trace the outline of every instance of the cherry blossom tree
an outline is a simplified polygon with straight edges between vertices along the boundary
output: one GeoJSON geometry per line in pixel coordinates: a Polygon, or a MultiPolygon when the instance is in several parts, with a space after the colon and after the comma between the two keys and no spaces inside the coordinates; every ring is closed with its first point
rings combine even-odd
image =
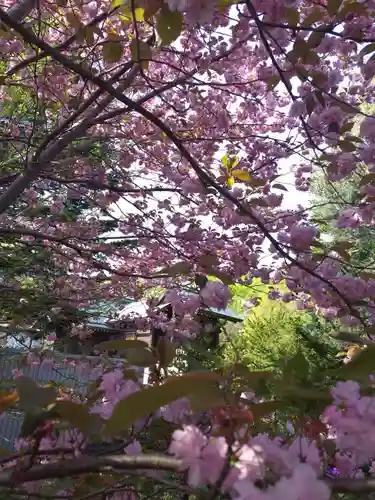
{"type": "Polygon", "coordinates": [[[5,0],[0,10],[2,149],[0,205],[1,263],[21,249],[23,269],[5,273],[0,283],[1,294],[25,290],[25,267],[29,265],[32,286],[23,315],[16,312],[17,298],[7,303],[7,316],[12,328],[23,328],[33,321],[32,306],[49,295],[58,306],[84,308],[97,298],[140,297],[152,286],[170,288],[199,273],[213,277],[198,295],[187,299],[172,290],[168,298],[177,315],[167,319],[150,310],[149,324],[165,329],[167,341],[156,353],[138,341],[122,340],[122,349],[146,352],[161,376],[145,389],[127,363],[113,367],[105,354],[112,346],[98,345],[97,381],[83,394],[59,392],[21,376],[0,398],[1,409],[22,408],[27,414],[18,445],[20,453],[1,461],[0,486],[14,494],[47,497],[142,497],[148,484],[186,496],[242,499],[263,498],[328,499],[334,493],[373,491],[371,459],[375,456],[372,385],[375,281],[372,272],[352,270],[345,253],[320,241],[321,235],[311,216],[308,193],[312,173],[318,172],[338,184],[355,172],[361,176],[359,203],[336,213],[337,230],[373,225],[375,120],[364,104],[373,103],[375,63],[374,2],[370,0],[287,0],[206,0],[103,0],[5,0]],[[197,333],[196,311],[203,306],[224,308],[230,300],[229,284],[251,282],[256,276],[265,283],[286,280],[290,299],[311,305],[328,319],[338,319],[368,339],[368,344],[355,359],[331,373],[331,388],[299,388],[267,374],[240,370],[238,366],[171,376],[167,367],[173,360],[173,341],[190,341],[197,333]],[[272,416],[309,398],[320,402],[319,416],[290,422],[289,431],[275,435],[272,416]],[[286,208],[288,185],[283,179],[288,168],[295,182],[291,196],[305,202],[286,208]],[[108,441],[120,454],[89,452],[96,440],[108,441]],[[144,443],[141,436],[151,436],[160,421],[164,426],[163,437],[144,443]],[[137,246],[121,244],[130,237],[137,240],[137,246]],[[46,266],[37,265],[37,258],[46,258],[46,266]],[[243,398],[243,389],[255,395],[243,398]],[[360,134],[352,129],[360,121],[360,134]]]}

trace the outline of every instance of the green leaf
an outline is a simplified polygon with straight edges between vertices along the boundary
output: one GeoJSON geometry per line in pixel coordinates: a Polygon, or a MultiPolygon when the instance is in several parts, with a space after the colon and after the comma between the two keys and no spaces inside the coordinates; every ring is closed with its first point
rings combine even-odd
{"type": "Polygon", "coordinates": [[[26,413],[22,423],[19,437],[26,438],[32,436],[34,433],[44,422],[58,418],[58,414],[54,410],[50,411],[46,411],[35,413],[36,412],[26,413]]]}
{"type": "Polygon", "coordinates": [[[137,22],[141,22],[144,21],[144,15],[145,9],[143,8],[135,8],[134,11],[134,17],[137,22]]]}
{"type": "Polygon", "coordinates": [[[221,158],[221,162],[224,166],[225,167],[228,169],[229,169],[229,157],[227,154],[225,155],[221,158]]]}
{"type": "Polygon", "coordinates": [[[330,335],[335,339],[344,342],[349,342],[353,344],[359,344],[363,345],[367,342],[362,338],[358,336],[358,334],[350,332],[332,332],[330,335]]]}
{"type": "Polygon", "coordinates": [[[286,187],[281,184],[277,183],[276,183],[271,186],[272,188],[284,191],[288,192],[286,191],[288,191],[286,187]]]}
{"type": "Polygon", "coordinates": [[[65,17],[71,27],[78,30],[79,29],[82,27],[82,24],[80,20],[77,15],[72,11],[70,11],[65,14],[65,17]]]}
{"type": "Polygon", "coordinates": [[[347,380],[357,380],[355,381],[366,379],[371,374],[375,373],[375,345],[372,344],[363,349],[359,355],[350,362],[342,367],[335,372],[337,376],[347,380]]]}
{"type": "Polygon", "coordinates": [[[116,340],[106,341],[99,344],[95,346],[95,349],[102,351],[122,351],[130,349],[139,348],[148,348],[148,344],[145,342],[140,340],[126,339],[121,340],[116,340]]]}
{"type": "Polygon", "coordinates": [[[309,50],[303,57],[304,63],[312,66],[317,65],[320,63],[320,58],[317,53],[313,50],[309,50]]]}
{"type": "Polygon", "coordinates": [[[303,38],[297,37],[295,40],[293,48],[293,52],[295,53],[297,57],[302,57],[302,58],[306,56],[310,50],[310,48],[307,43],[303,38]]]}
{"type": "Polygon", "coordinates": [[[233,186],[235,182],[235,178],[232,176],[230,176],[227,180],[227,185],[230,190],[233,186]]]}
{"type": "Polygon", "coordinates": [[[103,60],[110,63],[117,62],[121,59],[124,50],[122,45],[118,40],[117,42],[113,41],[108,41],[110,42],[105,42],[103,45],[103,60]]]}
{"type": "Polygon", "coordinates": [[[212,386],[207,386],[207,390],[201,391],[195,394],[189,395],[190,408],[194,412],[198,412],[205,411],[216,408],[221,407],[227,406],[229,404],[235,404],[234,398],[231,397],[231,395],[224,394],[218,387],[212,386]]]}
{"type": "Polygon", "coordinates": [[[331,401],[332,397],[331,397],[329,389],[323,389],[291,386],[282,389],[283,396],[291,398],[300,400],[323,401],[331,401]]]}
{"type": "Polygon", "coordinates": [[[349,121],[347,121],[341,126],[340,131],[341,136],[347,132],[351,131],[353,127],[355,124],[355,122],[349,121]]]}
{"type": "Polygon", "coordinates": [[[349,152],[351,152],[356,151],[357,147],[354,143],[348,140],[341,140],[343,141],[339,141],[338,144],[342,151],[349,152]]]}
{"type": "Polygon", "coordinates": [[[321,91],[315,89],[314,94],[318,101],[322,106],[323,108],[326,105],[324,97],[321,91]]]}
{"type": "Polygon", "coordinates": [[[267,82],[267,89],[270,91],[274,90],[276,86],[277,86],[281,79],[279,75],[278,74],[274,74],[267,82]]]}
{"type": "Polygon", "coordinates": [[[218,256],[212,253],[208,253],[199,257],[198,260],[199,264],[205,267],[209,266],[210,267],[219,265],[219,261],[218,256]]]}
{"type": "Polygon", "coordinates": [[[365,55],[366,55],[375,51],[375,43],[369,43],[359,52],[359,56],[362,57],[365,55]]]}
{"type": "Polygon", "coordinates": [[[243,181],[247,181],[247,182],[251,181],[251,177],[249,173],[247,171],[239,170],[233,170],[232,173],[233,176],[238,179],[243,181]]]}
{"type": "Polygon", "coordinates": [[[229,274],[225,272],[221,271],[211,267],[207,266],[207,270],[209,270],[210,274],[211,275],[218,278],[219,279],[225,284],[228,285],[230,285],[234,283],[234,281],[233,277],[229,274]]]}
{"type": "Polygon", "coordinates": [[[316,104],[315,100],[311,94],[309,94],[306,99],[306,108],[309,115],[313,112],[316,104]]]}
{"type": "Polygon", "coordinates": [[[299,24],[300,18],[299,12],[297,9],[290,7],[284,7],[284,16],[287,20],[290,26],[296,26],[299,24]]]}
{"type": "Polygon", "coordinates": [[[157,347],[157,353],[161,368],[167,368],[172,362],[176,355],[176,345],[172,342],[166,337],[161,337],[158,342],[157,347]]]}
{"type": "Polygon", "coordinates": [[[264,383],[268,380],[273,378],[274,376],[273,372],[269,371],[252,371],[246,366],[240,363],[236,363],[224,369],[224,374],[229,373],[233,380],[240,383],[242,390],[246,390],[250,389],[256,392],[262,387],[264,387],[264,383]]]}
{"type": "Polygon", "coordinates": [[[91,414],[89,412],[89,407],[83,404],[80,404],[69,401],[59,401],[54,406],[54,411],[60,415],[60,417],[69,423],[75,428],[79,430],[86,435],[99,434],[103,426],[103,421],[99,415],[91,414]]]}
{"type": "Polygon", "coordinates": [[[336,101],[337,106],[339,106],[345,113],[350,114],[357,114],[358,110],[353,106],[345,102],[340,99],[341,100],[336,101]]]}
{"type": "Polygon", "coordinates": [[[219,12],[223,12],[224,10],[225,9],[231,5],[237,4],[241,1],[239,0],[220,0],[218,5],[219,11],[219,12]]]}
{"type": "Polygon", "coordinates": [[[135,339],[128,340],[124,339],[125,340],[119,340],[107,341],[99,344],[99,345],[95,347],[101,351],[109,351],[113,350],[118,351],[124,351],[124,356],[128,363],[133,366],[146,367],[155,365],[156,359],[153,353],[146,342],[135,339]]]}
{"type": "Polygon", "coordinates": [[[307,41],[308,45],[312,48],[314,48],[318,47],[324,38],[325,37],[325,33],[323,32],[312,32],[307,41]]]}
{"type": "Polygon", "coordinates": [[[267,402],[250,405],[249,407],[254,416],[254,420],[259,420],[264,417],[268,416],[276,411],[285,407],[286,403],[282,401],[269,401],[267,402]]]}
{"type": "Polygon", "coordinates": [[[169,45],[175,41],[179,36],[182,30],[183,24],[183,17],[181,13],[177,11],[172,12],[165,4],[159,14],[157,18],[156,27],[157,33],[160,39],[162,46],[169,45]]]}
{"type": "Polygon", "coordinates": [[[156,365],[157,360],[150,348],[142,348],[144,349],[137,348],[133,348],[135,349],[130,349],[126,351],[125,357],[129,364],[133,366],[144,367],[148,367],[156,365]]]}
{"type": "Polygon", "coordinates": [[[345,19],[348,14],[367,15],[368,15],[368,12],[365,5],[357,2],[347,2],[340,11],[339,15],[339,19],[341,20],[345,19]]]}
{"type": "Polygon", "coordinates": [[[33,411],[47,406],[55,400],[56,396],[56,389],[52,387],[39,387],[32,379],[25,377],[19,377],[16,381],[16,386],[20,401],[20,407],[26,411],[33,411]]]}
{"type": "Polygon", "coordinates": [[[369,173],[371,174],[366,174],[361,180],[359,186],[361,187],[369,184],[373,184],[375,181],[375,173],[369,173]]]}
{"type": "Polygon", "coordinates": [[[145,9],[141,8],[136,8],[133,10],[130,6],[123,2],[122,1],[123,6],[120,10],[121,14],[120,17],[125,23],[134,22],[143,22],[145,19],[145,9]]]}
{"type": "Polygon", "coordinates": [[[300,350],[292,358],[288,360],[283,370],[283,378],[286,380],[303,379],[307,376],[309,369],[309,364],[304,355],[300,350]]]}
{"type": "Polygon", "coordinates": [[[152,7],[146,7],[143,15],[145,20],[149,20],[151,18],[160,10],[160,3],[158,2],[153,3],[152,1],[151,6],[152,7]]]}
{"type": "Polygon", "coordinates": [[[132,57],[132,60],[137,62],[141,61],[142,69],[147,70],[150,61],[152,57],[152,51],[150,46],[146,43],[141,40],[137,39],[133,39],[130,44],[130,48],[132,57]]]}
{"type": "Polygon", "coordinates": [[[323,18],[325,14],[324,10],[320,8],[314,8],[311,13],[307,16],[304,18],[302,25],[306,27],[310,27],[315,23],[323,18]]]}
{"type": "Polygon", "coordinates": [[[213,385],[223,379],[219,375],[211,372],[191,372],[179,377],[167,379],[165,383],[159,386],[149,387],[132,394],[118,403],[114,409],[111,416],[107,421],[103,433],[104,436],[114,436],[119,435],[128,429],[136,422],[142,418],[155,412],[160,408],[181,398],[188,397],[192,394],[197,394],[202,391],[212,390],[213,385]]]}
{"type": "Polygon", "coordinates": [[[168,267],[164,268],[160,271],[160,274],[166,274],[169,276],[173,277],[181,275],[185,275],[189,274],[192,268],[192,264],[188,262],[179,262],[177,263],[172,265],[168,267]]]}
{"type": "Polygon", "coordinates": [[[337,14],[341,6],[342,2],[342,0],[328,0],[327,4],[327,8],[329,15],[333,17],[334,16],[337,14]]]}
{"type": "Polygon", "coordinates": [[[95,40],[94,38],[95,28],[91,26],[85,26],[82,30],[82,35],[84,39],[88,45],[93,45],[95,40]]]}

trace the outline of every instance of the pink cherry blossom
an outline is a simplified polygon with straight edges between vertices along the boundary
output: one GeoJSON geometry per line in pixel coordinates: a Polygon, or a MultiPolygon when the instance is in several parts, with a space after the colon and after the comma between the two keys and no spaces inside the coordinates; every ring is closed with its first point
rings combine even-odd
{"type": "Polygon", "coordinates": [[[220,282],[214,281],[209,281],[205,286],[200,293],[201,298],[205,306],[218,308],[219,309],[224,309],[228,304],[231,298],[231,293],[228,287],[220,282]]]}

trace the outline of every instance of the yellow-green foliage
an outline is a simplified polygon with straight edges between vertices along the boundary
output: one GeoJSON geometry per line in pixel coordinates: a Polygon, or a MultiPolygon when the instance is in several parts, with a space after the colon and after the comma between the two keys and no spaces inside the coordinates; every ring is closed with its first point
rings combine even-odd
{"type": "MultiPolygon", "coordinates": [[[[227,362],[240,362],[246,364],[251,370],[263,370],[282,371],[287,362],[299,352],[303,351],[308,359],[313,357],[317,354],[311,351],[300,334],[301,328],[307,328],[308,334],[311,323],[311,329],[315,328],[312,323],[311,316],[308,312],[297,309],[294,303],[285,303],[279,300],[269,300],[268,295],[270,287],[254,280],[251,286],[247,287],[234,286],[234,308],[238,309],[243,299],[259,298],[258,305],[250,309],[242,326],[227,332],[227,338],[223,352],[224,357],[227,362]]],[[[289,291],[284,283],[276,288],[283,293],[289,291]]],[[[312,331],[311,336],[317,340],[316,333],[312,331]]]]}

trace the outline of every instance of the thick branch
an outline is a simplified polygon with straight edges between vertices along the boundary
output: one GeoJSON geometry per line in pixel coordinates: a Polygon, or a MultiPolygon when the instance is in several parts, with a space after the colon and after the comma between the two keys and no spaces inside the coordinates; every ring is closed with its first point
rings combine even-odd
{"type": "Polygon", "coordinates": [[[324,480],[326,484],[330,487],[333,492],[338,493],[366,493],[375,492],[375,478],[366,479],[344,478],[340,478],[330,479],[326,478],[324,480]]]}
{"type": "Polygon", "coordinates": [[[20,0],[12,5],[7,12],[10,18],[16,22],[20,23],[25,19],[35,7],[37,3],[37,0],[20,0]]]}
{"type": "Polygon", "coordinates": [[[89,457],[60,461],[54,463],[43,465],[38,465],[26,471],[18,471],[16,470],[0,472],[0,486],[10,487],[24,483],[55,478],[61,478],[72,477],[83,474],[92,473],[97,473],[110,471],[143,470],[161,470],[178,471],[181,467],[181,461],[174,458],[156,455],[138,455],[134,456],[126,455],[117,455],[113,456],[104,456],[99,458],[89,457]]]}
{"type": "MultiPolygon", "coordinates": [[[[0,486],[5,487],[12,487],[30,482],[59,478],[74,477],[82,474],[108,472],[151,470],[180,471],[182,466],[182,461],[178,459],[161,455],[137,455],[133,456],[127,455],[108,455],[101,457],[85,457],[74,459],[63,460],[53,463],[42,465],[37,465],[25,471],[13,470],[0,472],[0,486]]],[[[329,478],[324,478],[323,480],[330,488],[333,492],[340,493],[366,493],[375,491],[375,479],[329,478]]]]}

